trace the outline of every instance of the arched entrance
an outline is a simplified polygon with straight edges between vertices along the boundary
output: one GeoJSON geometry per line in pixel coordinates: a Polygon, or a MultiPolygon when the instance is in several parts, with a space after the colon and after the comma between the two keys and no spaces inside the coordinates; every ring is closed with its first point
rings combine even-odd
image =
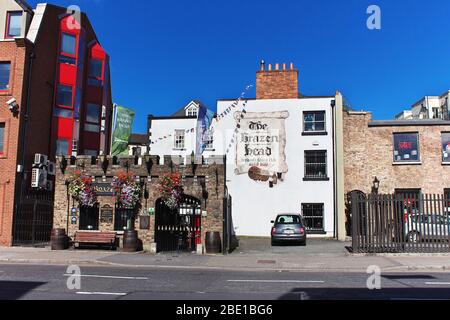
{"type": "Polygon", "coordinates": [[[183,199],[178,208],[172,210],[164,204],[161,198],[156,201],[155,206],[155,240],[157,247],[157,252],[182,251],[191,252],[196,250],[196,245],[201,243],[201,203],[199,199],[187,195],[183,195],[183,199]]]}

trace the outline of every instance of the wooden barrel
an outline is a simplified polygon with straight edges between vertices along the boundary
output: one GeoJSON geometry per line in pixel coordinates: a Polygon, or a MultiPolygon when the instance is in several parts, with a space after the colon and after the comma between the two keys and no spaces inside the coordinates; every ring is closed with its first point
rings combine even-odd
{"type": "Polygon", "coordinates": [[[68,238],[66,234],[66,230],[61,228],[56,228],[58,229],[53,229],[51,235],[51,249],[54,250],[64,250],[68,248],[68,238]]]}
{"type": "Polygon", "coordinates": [[[222,253],[220,232],[214,231],[216,232],[206,232],[205,239],[205,245],[206,253],[222,253]]]}
{"type": "Polygon", "coordinates": [[[123,236],[123,251],[126,252],[136,252],[138,249],[139,242],[138,241],[138,232],[135,230],[125,230],[123,236]]]}

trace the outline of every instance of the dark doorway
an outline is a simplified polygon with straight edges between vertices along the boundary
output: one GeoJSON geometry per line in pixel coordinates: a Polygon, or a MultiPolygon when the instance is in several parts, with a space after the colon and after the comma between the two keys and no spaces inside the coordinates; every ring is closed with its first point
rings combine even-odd
{"type": "Polygon", "coordinates": [[[93,207],[89,207],[83,206],[81,207],[80,208],[80,213],[79,230],[99,230],[99,210],[98,206],[93,207]]]}
{"type": "Polygon", "coordinates": [[[157,252],[183,251],[188,252],[196,251],[196,245],[201,243],[201,202],[196,198],[186,195],[184,195],[181,203],[178,208],[172,210],[164,204],[161,198],[156,201],[155,224],[155,239],[157,246],[157,252]]]}

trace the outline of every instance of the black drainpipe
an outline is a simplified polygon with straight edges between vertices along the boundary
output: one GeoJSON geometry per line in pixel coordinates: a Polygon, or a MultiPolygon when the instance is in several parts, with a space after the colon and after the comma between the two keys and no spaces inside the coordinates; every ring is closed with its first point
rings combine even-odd
{"type": "Polygon", "coordinates": [[[332,134],[333,156],[333,191],[334,199],[333,203],[334,211],[334,223],[333,234],[333,238],[336,238],[337,234],[337,206],[336,202],[337,202],[336,173],[336,157],[335,130],[335,114],[336,110],[335,106],[336,100],[331,101],[332,115],[332,134]]]}

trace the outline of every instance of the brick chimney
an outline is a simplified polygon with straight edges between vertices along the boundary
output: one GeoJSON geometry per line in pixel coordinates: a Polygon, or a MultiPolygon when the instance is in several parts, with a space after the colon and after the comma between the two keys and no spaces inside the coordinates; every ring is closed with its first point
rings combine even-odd
{"type": "Polygon", "coordinates": [[[288,71],[286,68],[286,64],[282,63],[282,69],[279,68],[279,63],[275,64],[275,68],[273,69],[270,63],[266,69],[265,62],[261,60],[260,69],[256,74],[256,99],[291,99],[298,98],[298,70],[294,69],[293,63],[290,63],[288,71]]]}

